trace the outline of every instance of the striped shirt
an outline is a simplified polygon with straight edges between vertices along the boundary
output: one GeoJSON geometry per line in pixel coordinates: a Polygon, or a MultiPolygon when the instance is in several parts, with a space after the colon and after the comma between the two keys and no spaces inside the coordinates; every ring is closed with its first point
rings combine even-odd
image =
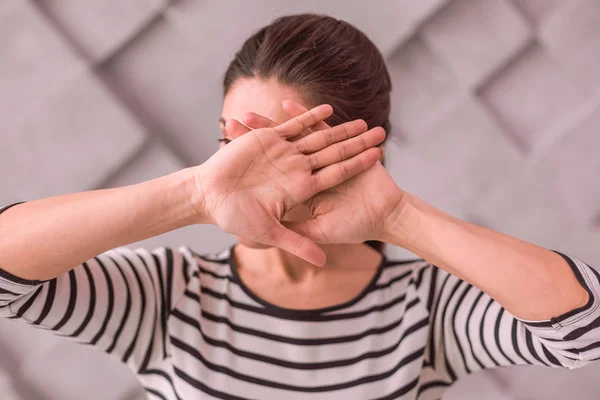
{"type": "Polygon", "coordinates": [[[153,251],[119,248],[100,255],[51,280],[35,281],[20,278],[0,269],[0,316],[18,320],[97,347],[122,361],[135,371],[151,399],[440,399],[449,385],[462,376],[478,370],[500,366],[533,364],[557,367],[574,368],[585,365],[600,357],[600,274],[589,266],[563,254],[581,284],[590,295],[588,304],[547,321],[525,321],[515,318],[498,303],[477,288],[422,260],[394,261],[384,258],[372,280],[358,296],[343,304],[316,310],[290,310],[267,303],[246,287],[237,274],[231,248],[211,255],[198,255],[185,246],[175,250],[164,247],[153,251]]]}

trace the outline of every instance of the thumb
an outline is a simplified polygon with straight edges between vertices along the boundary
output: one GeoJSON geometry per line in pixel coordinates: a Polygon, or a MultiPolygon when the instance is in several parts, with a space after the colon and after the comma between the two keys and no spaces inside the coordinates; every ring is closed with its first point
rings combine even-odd
{"type": "MultiPolygon", "coordinates": [[[[292,117],[296,117],[308,111],[306,107],[297,102],[293,100],[285,100],[282,102],[282,106],[287,113],[292,117]]],[[[330,128],[330,126],[326,122],[322,121],[317,124],[309,129],[310,132],[318,130],[322,130],[330,128]]]]}
{"type": "Polygon", "coordinates": [[[311,239],[318,243],[329,243],[328,239],[323,233],[316,219],[312,219],[310,220],[301,222],[293,221],[283,221],[284,226],[290,230],[295,232],[298,234],[311,239]]]}
{"type": "Polygon", "coordinates": [[[253,129],[257,129],[273,127],[277,126],[278,124],[268,118],[253,112],[249,112],[244,115],[242,119],[245,125],[253,129]]]}
{"type": "Polygon", "coordinates": [[[231,119],[226,122],[225,127],[227,134],[231,136],[232,138],[236,138],[250,131],[250,129],[238,121],[234,119],[231,119]]]}
{"type": "Polygon", "coordinates": [[[294,231],[289,229],[279,223],[277,226],[273,228],[272,234],[275,239],[269,244],[277,247],[311,263],[311,264],[323,267],[326,261],[326,255],[323,249],[312,240],[294,231]]]}

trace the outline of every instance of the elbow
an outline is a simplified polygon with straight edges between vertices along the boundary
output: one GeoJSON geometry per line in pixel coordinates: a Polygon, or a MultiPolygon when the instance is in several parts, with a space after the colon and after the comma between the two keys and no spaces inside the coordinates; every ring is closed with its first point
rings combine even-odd
{"type": "MultiPolygon", "coordinates": [[[[583,348],[584,349],[570,349],[565,351],[561,351],[558,360],[560,360],[560,366],[567,369],[578,369],[587,366],[600,360],[600,353],[597,351],[591,351],[587,349],[583,348]]],[[[600,349],[600,343],[596,343],[597,347],[596,350],[600,349]]]]}
{"type": "Polygon", "coordinates": [[[581,356],[577,359],[572,361],[570,365],[566,367],[569,369],[578,369],[589,365],[597,362],[600,358],[600,356],[596,355],[597,356],[590,356],[592,355],[587,356],[583,355],[583,356],[579,355],[581,356]]]}

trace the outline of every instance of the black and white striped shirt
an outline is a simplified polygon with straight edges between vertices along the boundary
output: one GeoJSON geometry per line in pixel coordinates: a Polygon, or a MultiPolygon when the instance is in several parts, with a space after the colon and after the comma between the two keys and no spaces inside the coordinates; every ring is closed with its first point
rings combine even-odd
{"type": "Polygon", "coordinates": [[[230,249],[208,256],[197,255],[186,246],[176,250],[162,248],[154,251],[118,249],[99,255],[57,278],[46,281],[25,280],[0,270],[0,316],[20,320],[97,347],[121,360],[137,373],[150,398],[167,399],[440,399],[450,383],[471,372],[498,366],[533,364],[571,368],[582,366],[600,357],[600,274],[580,261],[563,256],[591,297],[587,305],[547,321],[522,321],[512,316],[490,297],[471,285],[422,260],[395,262],[384,258],[373,279],[359,296],[346,303],[317,310],[289,310],[266,303],[244,286],[236,272],[230,249]]]}

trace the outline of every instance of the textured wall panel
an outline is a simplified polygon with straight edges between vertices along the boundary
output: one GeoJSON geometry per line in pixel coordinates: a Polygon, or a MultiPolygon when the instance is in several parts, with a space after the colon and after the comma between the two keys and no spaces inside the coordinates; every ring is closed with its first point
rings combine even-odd
{"type": "MultiPolygon", "coordinates": [[[[401,186],[455,216],[570,253],[594,265],[600,265],[600,193],[596,182],[600,167],[596,153],[600,145],[600,3],[595,0],[325,0],[286,2],[275,0],[142,0],[120,1],[1,0],[0,9],[0,168],[11,173],[1,175],[0,203],[103,186],[112,187],[148,180],[206,160],[216,149],[221,101],[221,80],[225,68],[246,37],[277,16],[309,11],[329,14],[348,21],[365,32],[387,57],[394,88],[392,109],[393,137],[386,149],[386,164],[401,186]]],[[[22,326],[0,321],[0,370],[9,371],[12,377],[0,379],[0,397],[7,397],[9,386],[17,399],[83,398],[138,399],[142,396],[129,371],[97,353],[22,326]]],[[[574,371],[522,368],[483,372],[466,378],[450,390],[446,399],[595,399],[599,390],[596,368],[574,371]]],[[[192,226],[131,245],[147,247],[188,245],[198,252],[216,251],[233,243],[234,238],[211,226],[192,226]]],[[[388,246],[390,257],[412,257],[407,251],[388,246]]]]}
{"type": "Polygon", "coordinates": [[[537,24],[548,16],[560,2],[560,0],[511,0],[514,6],[520,10],[533,22],[537,24]]]}
{"type": "Polygon", "coordinates": [[[505,137],[500,129],[479,103],[465,96],[462,102],[429,132],[411,140],[396,153],[391,154],[390,158],[399,160],[392,166],[397,182],[404,188],[448,212],[465,215],[462,211],[466,211],[484,194],[500,182],[518,174],[523,165],[520,154],[505,137]],[[411,159],[417,162],[408,163],[411,159]]]}
{"type": "Polygon", "coordinates": [[[577,224],[570,215],[567,205],[553,194],[551,188],[552,180],[547,177],[543,180],[541,175],[525,174],[511,177],[482,196],[481,200],[475,203],[469,211],[474,220],[482,222],[484,226],[546,247],[561,249],[561,242],[566,232],[572,232],[577,224]]]}
{"type": "Polygon", "coordinates": [[[12,371],[18,371],[30,368],[39,368],[39,362],[47,356],[63,339],[53,335],[49,335],[42,331],[34,329],[29,326],[12,321],[3,322],[0,326],[0,343],[6,354],[4,354],[17,362],[10,366],[12,371]],[[22,343],[27,343],[27,346],[23,346],[22,343]]]}
{"type": "MultiPolygon", "coordinates": [[[[364,0],[309,0],[294,2],[283,2],[279,0],[227,0],[227,7],[223,7],[223,2],[219,0],[205,0],[201,1],[185,1],[170,8],[167,12],[167,16],[192,35],[200,38],[218,36],[220,40],[203,40],[203,51],[217,50],[213,55],[219,60],[223,57],[229,59],[251,32],[267,24],[279,16],[309,12],[327,14],[347,21],[365,32],[384,54],[392,52],[399,43],[407,38],[420,24],[450,0],[381,0],[370,2],[367,7],[364,0]]],[[[225,65],[220,65],[218,61],[212,61],[222,74],[225,65]]]]}
{"type": "Polygon", "coordinates": [[[550,57],[544,49],[538,46],[532,46],[517,60],[484,86],[481,91],[481,95],[486,102],[507,128],[507,133],[526,151],[536,150],[537,145],[542,142],[547,131],[562,118],[583,102],[586,97],[586,92],[555,60],[550,57]]]}
{"type": "Polygon", "coordinates": [[[600,183],[599,185],[600,159],[598,155],[598,143],[600,136],[600,102],[598,108],[585,119],[575,128],[556,142],[543,159],[544,166],[549,170],[553,178],[553,187],[555,195],[567,202],[571,208],[571,213],[576,216],[579,225],[591,224],[600,214],[600,183]]]}
{"type": "Polygon", "coordinates": [[[29,199],[83,190],[92,188],[102,180],[106,174],[116,168],[140,146],[144,139],[144,135],[140,127],[130,116],[128,112],[117,103],[112,95],[91,75],[85,74],[72,82],[48,101],[44,106],[33,112],[17,126],[4,134],[1,146],[5,155],[0,161],[3,169],[10,170],[12,174],[3,174],[0,180],[2,188],[9,188],[0,192],[0,202],[4,203],[21,199],[29,199]]]}
{"type": "Polygon", "coordinates": [[[407,42],[390,57],[388,64],[389,72],[393,81],[391,122],[394,134],[412,137],[427,129],[433,123],[444,115],[444,110],[452,101],[459,89],[456,77],[440,57],[427,46],[418,36],[407,42]]]}
{"type": "MultiPolygon", "coordinates": [[[[568,370],[556,368],[530,367],[518,367],[514,369],[499,368],[495,373],[498,379],[503,384],[505,391],[509,393],[512,399],[519,400],[537,400],[541,399],[564,400],[598,400],[599,386],[596,381],[600,370],[600,365],[596,364],[577,370],[568,370]]],[[[480,398],[488,400],[487,396],[480,398]]]]}
{"type": "Polygon", "coordinates": [[[4,0],[0,5],[0,17],[3,17],[8,14],[13,12],[16,8],[21,7],[27,1],[25,0],[4,0]]]}
{"type": "Polygon", "coordinates": [[[216,79],[210,56],[205,53],[201,46],[194,46],[193,41],[171,25],[161,20],[144,36],[138,39],[123,53],[106,66],[106,72],[113,75],[120,87],[134,97],[147,114],[151,116],[159,131],[169,135],[174,147],[178,149],[190,163],[202,163],[215,149],[215,139],[220,136],[219,125],[221,91],[220,84],[216,79]]]}
{"type": "MultiPolygon", "coordinates": [[[[121,393],[130,394],[139,393],[140,389],[132,372],[124,365],[110,359],[91,347],[86,347],[74,342],[22,324],[10,321],[4,321],[0,326],[0,359],[4,365],[0,366],[0,373],[4,367],[12,376],[10,383],[15,400],[48,400],[52,399],[75,400],[81,399],[85,392],[85,399],[121,399],[121,393]],[[79,389],[73,390],[75,385],[79,385],[79,389]],[[67,383],[59,384],[59,380],[67,383]]],[[[0,392],[3,400],[6,392],[0,392]]]]}
{"type": "Polygon", "coordinates": [[[15,122],[26,113],[28,109],[43,106],[53,92],[59,89],[79,71],[85,67],[75,54],[60,38],[36,8],[25,2],[11,0],[0,8],[0,118],[0,133],[14,127],[15,122]]]}
{"type": "Polygon", "coordinates": [[[462,82],[466,85],[476,84],[483,78],[500,65],[526,43],[530,37],[530,31],[523,17],[505,0],[474,1],[470,0],[452,0],[448,6],[438,15],[425,25],[422,32],[425,39],[435,51],[439,53],[453,69],[462,82]]]}
{"type": "Polygon", "coordinates": [[[540,34],[541,38],[551,54],[569,68],[574,77],[579,79],[582,83],[596,87],[600,84],[600,68],[597,63],[600,58],[600,2],[585,0],[571,0],[563,2],[558,12],[553,13],[540,28],[540,34]]]}
{"type": "Polygon", "coordinates": [[[118,187],[135,184],[169,174],[186,167],[162,144],[155,141],[150,143],[143,153],[131,161],[129,165],[123,167],[115,177],[105,184],[108,187],[118,187]]]}
{"type": "Polygon", "coordinates": [[[117,49],[159,12],[163,9],[167,0],[96,0],[92,1],[66,0],[36,0],[37,4],[59,25],[88,57],[93,60],[101,60],[117,49]]]}
{"type": "Polygon", "coordinates": [[[501,382],[498,381],[492,371],[480,371],[471,375],[461,379],[449,388],[443,399],[448,400],[514,400],[521,399],[507,393],[501,382]]]}
{"type": "MultiPolygon", "coordinates": [[[[598,260],[600,260],[600,246],[598,245],[600,242],[600,230],[597,226],[592,229],[579,228],[571,232],[565,232],[557,249],[562,249],[569,254],[576,255],[582,260],[587,263],[594,266],[598,265],[598,260]]],[[[596,390],[600,391],[600,387],[596,390]]]]}
{"type": "Polygon", "coordinates": [[[21,400],[20,396],[18,394],[15,390],[11,382],[8,378],[10,378],[6,375],[2,375],[4,376],[0,376],[0,391],[2,392],[4,400],[21,400]]]}
{"type": "Polygon", "coordinates": [[[95,400],[119,399],[140,392],[139,385],[132,372],[128,369],[115,358],[110,358],[93,347],[82,348],[81,344],[61,342],[42,358],[24,368],[21,372],[24,378],[48,400],[95,400]]]}

